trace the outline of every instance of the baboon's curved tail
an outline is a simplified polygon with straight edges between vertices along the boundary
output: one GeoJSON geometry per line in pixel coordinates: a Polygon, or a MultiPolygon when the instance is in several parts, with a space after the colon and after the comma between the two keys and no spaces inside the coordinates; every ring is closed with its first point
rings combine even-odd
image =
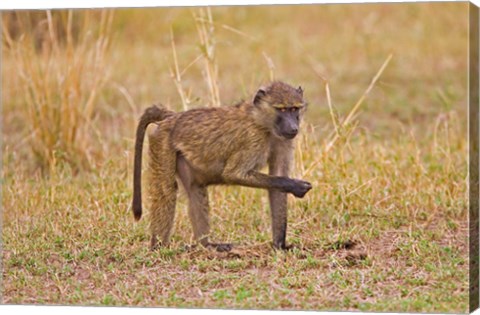
{"type": "Polygon", "coordinates": [[[162,108],[152,105],[151,107],[147,108],[141,117],[137,126],[135,146],[134,159],[133,189],[133,197],[132,208],[135,220],[140,220],[142,213],[142,205],[141,182],[142,158],[143,142],[147,126],[151,123],[160,121],[174,113],[170,111],[162,107],[162,108]]]}

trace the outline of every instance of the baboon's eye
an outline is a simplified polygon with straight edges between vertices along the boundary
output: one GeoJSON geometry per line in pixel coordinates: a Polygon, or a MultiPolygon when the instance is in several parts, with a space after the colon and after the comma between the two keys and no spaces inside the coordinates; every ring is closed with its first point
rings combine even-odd
{"type": "Polygon", "coordinates": [[[296,107],[292,107],[291,110],[291,112],[293,112],[297,111],[297,108],[296,107]]]}
{"type": "Polygon", "coordinates": [[[282,112],[285,112],[286,110],[286,108],[280,108],[281,113],[282,112]]]}

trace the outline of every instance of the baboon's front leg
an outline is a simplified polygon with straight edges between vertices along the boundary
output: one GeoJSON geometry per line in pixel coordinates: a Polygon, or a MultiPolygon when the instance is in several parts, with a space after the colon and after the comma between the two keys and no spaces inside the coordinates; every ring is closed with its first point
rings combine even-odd
{"type": "MultiPolygon", "coordinates": [[[[226,184],[230,184],[258,188],[281,191],[287,193],[291,193],[295,196],[301,198],[312,188],[311,184],[305,181],[297,179],[293,179],[286,176],[269,175],[258,172],[254,170],[257,165],[257,157],[247,155],[248,152],[239,151],[238,153],[230,157],[227,162],[223,171],[222,177],[226,184]]],[[[281,162],[288,161],[290,155],[290,151],[284,152],[281,150],[276,150],[276,152],[271,152],[270,155],[269,162],[273,156],[278,157],[280,166],[281,162]]],[[[279,140],[278,145],[287,149],[292,145],[287,142],[284,142],[279,140]]],[[[272,144],[272,150],[276,148],[277,144],[272,144]]]]}
{"type": "Polygon", "coordinates": [[[255,171],[249,171],[245,174],[239,173],[229,173],[228,171],[222,176],[227,184],[231,184],[264,189],[275,190],[286,193],[291,193],[295,196],[301,198],[312,188],[310,183],[302,180],[292,179],[285,176],[274,176],[265,174],[255,171]]]}
{"type": "Polygon", "coordinates": [[[274,248],[281,249],[287,249],[286,242],[287,220],[287,194],[276,190],[269,190],[269,195],[270,207],[272,226],[272,243],[274,248]]]}
{"type": "MultiPolygon", "coordinates": [[[[269,196],[272,227],[272,237],[273,247],[279,249],[287,249],[286,241],[287,221],[287,193],[273,189],[269,189],[269,196]]],[[[273,176],[288,176],[293,153],[293,148],[290,142],[280,142],[272,145],[271,152],[269,159],[269,174],[273,176]]]]}
{"type": "Polygon", "coordinates": [[[231,244],[223,243],[211,243],[209,240],[210,227],[209,212],[209,204],[207,187],[197,183],[194,179],[194,172],[182,156],[179,156],[177,163],[177,168],[178,174],[187,193],[189,200],[189,215],[193,228],[194,236],[197,241],[205,247],[212,247],[220,252],[229,251],[233,248],[231,244]]]}

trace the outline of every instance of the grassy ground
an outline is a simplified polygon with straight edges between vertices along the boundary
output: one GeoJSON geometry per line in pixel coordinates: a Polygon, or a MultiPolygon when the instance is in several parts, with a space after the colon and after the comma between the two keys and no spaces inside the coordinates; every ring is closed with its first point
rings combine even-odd
{"type": "MultiPolygon", "coordinates": [[[[32,118],[28,115],[27,84],[11,49],[4,42],[2,56],[3,150],[3,303],[283,309],[449,312],[466,312],[468,307],[467,159],[467,3],[432,3],[416,4],[213,8],[215,60],[209,64],[199,60],[185,72],[179,82],[191,108],[208,103],[211,98],[204,75],[207,66],[218,66],[218,88],[222,103],[229,104],[251,96],[257,87],[268,81],[271,76],[304,86],[310,106],[297,146],[294,176],[310,181],[314,187],[304,200],[290,198],[288,241],[298,247],[289,253],[271,251],[267,193],[240,187],[214,187],[210,192],[214,240],[237,243],[236,251],[225,255],[189,245],[193,243],[184,194],[180,196],[172,246],[155,252],[148,251],[148,217],[135,224],[130,212],[133,141],[136,120],[147,105],[159,101],[176,110],[184,108],[169,70],[174,69],[170,32],[172,28],[180,72],[202,54],[192,13],[190,9],[117,10],[108,35],[110,42],[101,63],[104,68],[78,68],[80,81],[88,83],[94,70],[106,80],[98,85],[93,110],[77,135],[87,167],[80,168],[64,147],[56,147],[54,154],[47,155],[41,172],[39,153],[33,154],[39,133],[32,129],[32,118]],[[328,81],[335,113],[343,119],[361,96],[388,55],[394,57],[358,111],[353,123],[328,152],[326,144],[334,128],[322,77],[328,81]]],[[[58,63],[69,50],[60,45],[58,63]]],[[[91,87],[78,88],[82,100],[91,87]]],[[[40,53],[33,53],[28,60],[43,60],[40,53]]],[[[55,88],[48,106],[56,106],[55,88]]],[[[49,82],[38,74],[39,82],[49,82]]],[[[99,27],[93,19],[90,27],[99,27]]]]}

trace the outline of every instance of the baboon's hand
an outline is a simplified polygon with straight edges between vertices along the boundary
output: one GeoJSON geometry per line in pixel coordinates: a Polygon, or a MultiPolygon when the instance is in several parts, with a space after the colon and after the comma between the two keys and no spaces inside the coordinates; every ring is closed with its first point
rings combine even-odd
{"type": "Polygon", "coordinates": [[[303,198],[308,191],[312,188],[312,185],[308,182],[301,180],[294,179],[294,184],[292,188],[291,192],[294,196],[299,198],[303,198]]]}

